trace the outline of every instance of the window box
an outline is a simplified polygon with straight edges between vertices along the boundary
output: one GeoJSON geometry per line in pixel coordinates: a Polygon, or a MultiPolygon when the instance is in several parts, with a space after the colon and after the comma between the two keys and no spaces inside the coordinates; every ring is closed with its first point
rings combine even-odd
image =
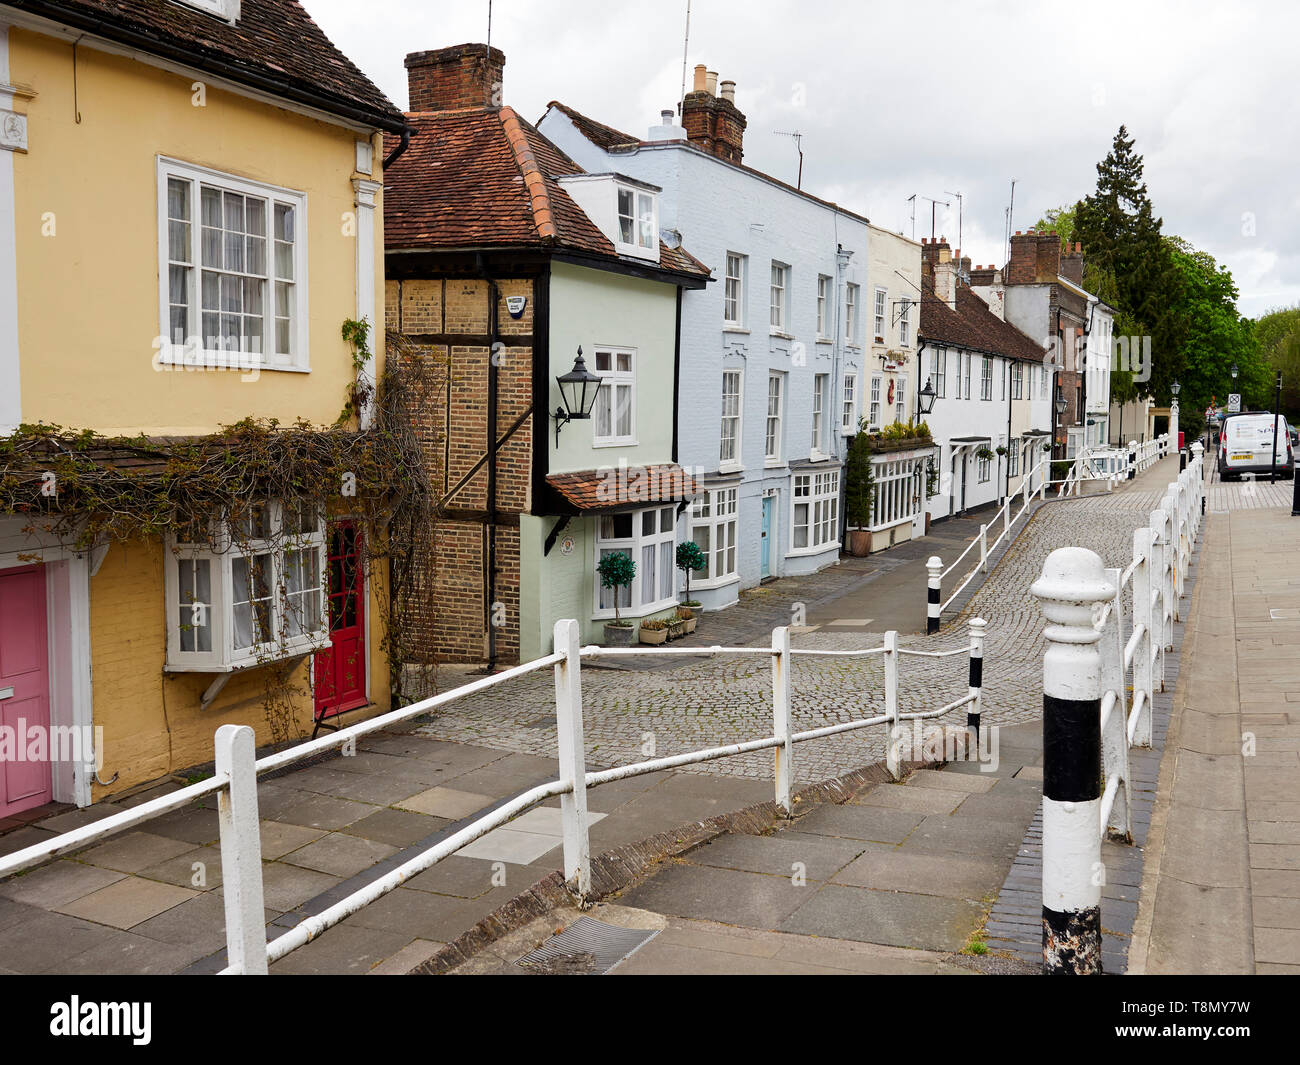
{"type": "Polygon", "coordinates": [[[176,672],[226,672],[312,653],[326,646],[324,521],[321,515],[301,512],[278,502],[254,505],[247,514],[181,533],[169,541],[165,572],[167,632],[166,670],[176,672]]]}

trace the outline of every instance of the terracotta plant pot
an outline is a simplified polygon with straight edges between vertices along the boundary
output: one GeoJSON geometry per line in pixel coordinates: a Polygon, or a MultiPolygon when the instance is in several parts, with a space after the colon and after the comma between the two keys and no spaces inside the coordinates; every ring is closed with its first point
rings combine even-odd
{"type": "Polygon", "coordinates": [[[668,637],[668,631],[666,628],[662,629],[648,629],[640,626],[639,631],[639,639],[640,643],[650,645],[657,645],[665,643],[668,637]]]}
{"type": "Polygon", "coordinates": [[[614,623],[606,623],[604,627],[604,645],[614,647],[624,647],[632,645],[637,630],[630,624],[618,625],[614,623]]]}
{"type": "Polygon", "coordinates": [[[869,530],[857,528],[848,530],[848,545],[849,553],[855,557],[865,557],[870,553],[871,545],[871,534],[869,530]]]}

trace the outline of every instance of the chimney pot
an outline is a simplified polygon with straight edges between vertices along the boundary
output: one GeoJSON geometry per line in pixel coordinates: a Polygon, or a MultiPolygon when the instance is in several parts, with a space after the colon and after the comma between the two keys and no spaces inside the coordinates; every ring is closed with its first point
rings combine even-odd
{"type": "Polygon", "coordinates": [[[734,104],[735,98],[735,82],[731,80],[720,82],[720,98],[734,104]]]}
{"type": "Polygon", "coordinates": [[[694,69],[694,74],[693,91],[706,91],[706,78],[707,72],[705,64],[697,64],[694,69]]]}
{"type": "Polygon", "coordinates": [[[716,97],[718,85],[718,74],[714,71],[708,71],[706,75],[706,90],[711,95],[716,97]]]}
{"type": "Polygon", "coordinates": [[[663,109],[661,112],[661,124],[666,126],[672,125],[676,113],[671,109],[663,109]]]}

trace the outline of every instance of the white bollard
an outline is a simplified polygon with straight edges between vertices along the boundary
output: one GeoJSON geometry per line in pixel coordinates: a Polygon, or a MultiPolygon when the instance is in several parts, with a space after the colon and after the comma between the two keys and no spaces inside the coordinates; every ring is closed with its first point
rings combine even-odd
{"type": "Polygon", "coordinates": [[[588,831],[585,754],[581,678],[579,625],[575,619],[563,619],[556,622],[554,628],[554,650],[565,655],[565,659],[554,667],[560,781],[573,783],[573,792],[561,795],[564,871],[568,887],[584,900],[591,890],[590,847],[588,831]]]}
{"type": "Polygon", "coordinates": [[[228,724],[218,727],[215,736],[215,771],[229,778],[229,786],[218,793],[219,826],[228,962],[232,971],[249,975],[267,975],[268,967],[256,775],[256,743],[254,730],[247,726],[228,724]]]}
{"type": "Polygon", "coordinates": [[[1086,548],[1068,547],[1051,552],[1030,592],[1039,599],[1046,621],[1047,650],[1044,657],[1042,907],[1044,973],[1051,974],[1093,974],[1101,972],[1100,886],[1102,881],[1100,852],[1101,760],[1100,712],[1101,664],[1097,646],[1100,635],[1093,626],[1093,605],[1114,595],[1098,556],[1086,548]]]}
{"type": "Polygon", "coordinates": [[[782,626],[774,629],[772,646],[775,653],[772,659],[773,681],[773,706],[774,736],[782,742],[774,751],[775,803],[781,813],[787,818],[792,816],[793,745],[790,724],[791,674],[792,656],[790,652],[790,628],[782,626]]]}
{"type": "Polygon", "coordinates": [[[982,709],[982,700],[984,645],[988,622],[981,618],[974,618],[969,622],[970,647],[968,669],[968,695],[974,698],[968,705],[967,726],[973,731],[973,740],[978,741],[980,734],[980,724],[982,709]]]}

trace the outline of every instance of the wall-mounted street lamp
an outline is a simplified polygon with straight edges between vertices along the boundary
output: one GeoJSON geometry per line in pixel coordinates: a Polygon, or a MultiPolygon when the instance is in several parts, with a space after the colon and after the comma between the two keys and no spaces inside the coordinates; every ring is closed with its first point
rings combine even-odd
{"type": "Polygon", "coordinates": [[[1063,394],[1062,390],[1058,386],[1055,405],[1058,416],[1063,416],[1066,410],[1067,405],[1067,401],[1063,394]]]}
{"type": "Polygon", "coordinates": [[[1177,398],[1181,390],[1181,386],[1176,379],[1171,386],[1171,394],[1176,404],[1177,398]]]}
{"type": "Polygon", "coordinates": [[[572,370],[563,375],[557,375],[556,380],[560,387],[563,405],[557,407],[553,415],[556,423],[556,444],[557,448],[561,426],[572,420],[589,419],[599,391],[601,378],[587,369],[580,346],[572,370]]]}
{"type": "Polygon", "coordinates": [[[918,412],[920,416],[926,416],[932,412],[937,395],[929,377],[925,384],[918,394],[918,412]]]}

